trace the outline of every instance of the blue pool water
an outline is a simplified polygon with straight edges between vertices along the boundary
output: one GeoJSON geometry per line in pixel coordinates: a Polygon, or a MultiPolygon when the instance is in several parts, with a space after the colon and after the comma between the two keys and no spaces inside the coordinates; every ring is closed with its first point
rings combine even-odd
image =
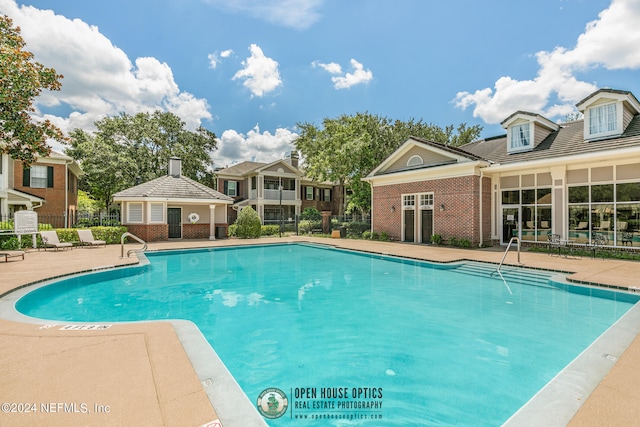
{"type": "Polygon", "coordinates": [[[271,426],[314,425],[500,425],[639,300],[635,295],[573,286],[550,280],[548,274],[527,273],[525,280],[505,268],[505,280],[490,277],[491,268],[472,263],[444,265],[303,245],[291,244],[148,253],[149,266],[112,270],[65,279],[31,292],[16,302],[17,310],[32,317],[68,321],[105,322],[164,319],[188,319],[195,322],[252,402],[266,389],[276,387],[287,394],[289,407],[284,417],[268,420],[271,426]],[[320,416],[322,421],[299,421],[320,416]]]}

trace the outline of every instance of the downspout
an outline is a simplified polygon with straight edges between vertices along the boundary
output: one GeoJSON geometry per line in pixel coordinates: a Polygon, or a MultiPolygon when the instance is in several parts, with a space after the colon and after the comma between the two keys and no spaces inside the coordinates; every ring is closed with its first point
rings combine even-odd
{"type": "Polygon", "coordinates": [[[65,210],[64,214],[65,222],[65,228],[69,228],[68,203],[68,161],[65,161],[65,210]]]}
{"type": "Polygon", "coordinates": [[[483,247],[483,170],[484,169],[480,168],[480,174],[479,197],[479,230],[480,234],[479,243],[479,247],[483,247]]]}

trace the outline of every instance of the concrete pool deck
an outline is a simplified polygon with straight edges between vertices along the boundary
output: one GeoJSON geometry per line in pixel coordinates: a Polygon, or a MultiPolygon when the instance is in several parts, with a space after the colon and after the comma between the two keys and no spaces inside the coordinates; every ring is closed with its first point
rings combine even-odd
{"type": "MultiPolygon", "coordinates": [[[[0,318],[0,403],[14,403],[14,412],[0,412],[0,426],[57,425],[91,425],[200,426],[215,422],[219,417],[189,359],[172,324],[165,322],[114,324],[107,329],[91,330],[68,330],[0,318]],[[36,404],[37,412],[25,412],[27,404],[36,404]]],[[[573,426],[632,425],[640,418],[640,407],[637,403],[640,387],[640,338],[636,337],[606,376],[584,403],[569,424],[573,426]]],[[[24,260],[14,258],[0,264],[0,296],[24,285],[77,272],[138,263],[136,257],[120,260],[120,245],[110,245],[105,248],[78,248],[68,251],[28,251],[24,260]]],[[[149,250],[229,246],[260,243],[310,242],[357,250],[442,262],[472,260],[498,263],[503,255],[502,248],[468,250],[408,244],[292,236],[257,240],[175,241],[149,244],[149,250]]],[[[522,252],[521,263],[527,267],[573,272],[569,279],[581,282],[624,287],[640,287],[640,263],[628,261],[560,258],[537,253],[522,252]]],[[[505,264],[516,264],[517,256],[514,250],[508,254],[505,264]]],[[[222,426],[231,427],[235,424],[222,419],[222,426]]],[[[140,245],[127,245],[126,249],[135,248],[140,245]]]]}

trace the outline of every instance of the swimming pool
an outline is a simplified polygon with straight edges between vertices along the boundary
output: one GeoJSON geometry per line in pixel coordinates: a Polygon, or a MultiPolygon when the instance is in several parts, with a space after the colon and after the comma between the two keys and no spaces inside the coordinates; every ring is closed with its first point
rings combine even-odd
{"type": "MultiPolygon", "coordinates": [[[[271,245],[267,246],[148,253],[150,264],[144,268],[120,269],[66,279],[31,292],[17,302],[15,307],[26,315],[47,319],[99,322],[184,318],[194,321],[252,401],[268,388],[277,388],[287,393],[289,408],[283,417],[269,421],[273,426],[301,424],[297,416],[383,416],[384,425],[452,424],[465,425],[498,425],[503,422],[638,301],[635,295],[578,287],[552,281],[546,272],[521,278],[505,268],[505,281],[491,277],[481,264],[470,263],[446,265],[301,245],[271,245]]],[[[339,424],[341,420],[324,419],[320,422],[339,424]]],[[[380,425],[377,419],[368,425],[380,425]]]]}

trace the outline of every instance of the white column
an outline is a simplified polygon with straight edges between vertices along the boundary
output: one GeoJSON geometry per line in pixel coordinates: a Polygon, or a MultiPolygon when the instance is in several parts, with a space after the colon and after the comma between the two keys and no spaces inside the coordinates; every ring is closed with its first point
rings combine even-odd
{"type": "Polygon", "coordinates": [[[215,211],[216,205],[210,205],[210,235],[209,239],[211,240],[215,240],[215,211]]]}

